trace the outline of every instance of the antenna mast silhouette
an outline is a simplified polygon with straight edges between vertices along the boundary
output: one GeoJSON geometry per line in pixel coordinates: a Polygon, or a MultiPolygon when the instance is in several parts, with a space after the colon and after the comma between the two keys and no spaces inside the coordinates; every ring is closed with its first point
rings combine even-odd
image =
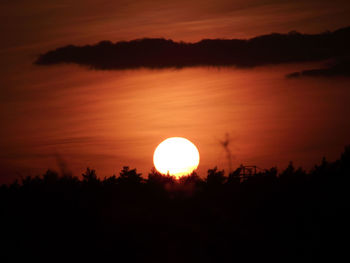
{"type": "Polygon", "coordinates": [[[221,141],[220,142],[220,143],[223,147],[226,152],[227,159],[228,161],[229,169],[229,173],[231,173],[232,169],[232,159],[231,157],[232,155],[230,150],[229,147],[230,140],[229,135],[230,134],[226,133],[226,137],[225,140],[221,141]]]}

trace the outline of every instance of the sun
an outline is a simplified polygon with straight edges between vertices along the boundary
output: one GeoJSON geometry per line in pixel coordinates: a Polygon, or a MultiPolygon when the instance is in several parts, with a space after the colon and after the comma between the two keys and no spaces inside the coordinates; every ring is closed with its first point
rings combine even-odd
{"type": "Polygon", "coordinates": [[[198,167],[199,163],[199,152],[196,146],[192,142],[185,138],[179,137],[172,137],[166,139],[158,145],[154,153],[153,158],[154,165],[157,170],[158,171],[163,174],[168,174],[176,177],[177,178],[190,174],[198,167]]]}

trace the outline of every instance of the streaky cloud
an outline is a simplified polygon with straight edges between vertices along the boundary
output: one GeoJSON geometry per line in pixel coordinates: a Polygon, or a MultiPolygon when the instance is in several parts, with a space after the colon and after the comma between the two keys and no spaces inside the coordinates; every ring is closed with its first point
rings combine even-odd
{"type": "MultiPolygon", "coordinates": [[[[303,34],[293,31],[287,34],[280,34],[276,33],[264,35],[249,39],[204,39],[195,43],[177,42],[160,38],[147,38],[120,42],[102,41],[94,45],[76,46],[72,45],[64,46],[40,55],[34,63],[38,65],[50,65],[62,63],[73,63],[97,70],[112,70],[146,68],[178,68],[200,66],[225,66],[250,67],[273,64],[296,62],[319,61],[349,57],[350,35],[350,26],[335,31],[316,34],[303,34]]],[[[310,72],[304,71],[299,75],[327,75],[332,69],[316,71],[310,72]]],[[[296,72],[289,77],[299,76],[296,72]]]]}

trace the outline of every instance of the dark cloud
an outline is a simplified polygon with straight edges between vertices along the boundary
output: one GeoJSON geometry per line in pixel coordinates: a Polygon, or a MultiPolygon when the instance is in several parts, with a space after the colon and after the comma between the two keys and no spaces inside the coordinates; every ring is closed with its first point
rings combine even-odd
{"type": "Polygon", "coordinates": [[[292,78],[297,78],[305,76],[316,77],[326,77],[339,76],[343,76],[350,77],[350,58],[346,58],[348,59],[343,59],[332,64],[324,68],[305,70],[304,70],[300,72],[295,72],[287,75],[287,77],[292,78]]]}
{"type": "MultiPolygon", "coordinates": [[[[49,65],[63,63],[74,63],[94,69],[104,70],[109,69],[158,68],[174,67],[178,68],[196,66],[226,66],[249,67],[263,65],[293,62],[320,61],[332,58],[341,58],[349,56],[350,36],[350,26],[333,32],[310,35],[293,32],[286,34],[274,34],[259,36],[248,40],[236,39],[227,40],[217,39],[207,39],[194,43],[175,42],[171,40],[161,39],[142,39],[125,42],[113,43],[109,41],[102,41],[95,45],[77,46],[70,45],[53,50],[39,56],[34,64],[41,65],[49,65]]],[[[336,72],[339,68],[325,69],[336,72]]],[[[321,70],[320,74],[326,74],[321,70]]],[[[312,74],[318,74],[314,70],[312,74]]],[[[310,73],[305,72],[300,75],[310,73]]]]}

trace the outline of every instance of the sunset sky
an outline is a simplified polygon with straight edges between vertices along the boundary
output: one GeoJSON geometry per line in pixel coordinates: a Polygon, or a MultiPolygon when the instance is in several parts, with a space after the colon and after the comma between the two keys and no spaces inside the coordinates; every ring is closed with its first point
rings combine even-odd
{"type": "Polygon", "coordinates": [[[302,33],[315,34],[350,26],[350,2],[346,0],[299,0],[293,1],[261,0],[215,0],[143,1],[121,0],[80,1],[68,0],[3,0],[0,4],[0,120],[0,183],[13,181],[17,176],[35,175],[49,168],[59,169],[59,163],[63,161],[67,169],[78,175],[88,166],[95,168],[100,176],[107,176],[118,173],[123,165],[135,167],[146,176],[152,167],[152,157],[155,147],[167,137],[180,136],[188,138],[198,147],[201,157],[198,173],[202,173],[216,165],[223,169],[228,169],[225,153],[220,144],[226,133],[230,134],[233,167],[243,164],[254,164],[264,168],[275,166],[284,168],[290,160],[309,169],[324,156],[334,160],[350,140],[350,89],[350,77],[286,79],[288,73],[322,66],[324,62],[309,62],[262,66],[253,68],[205,67],[194,67],[179,69],[92,70],[78,65],[64,65],[38,66],[33,64],[39,55],[63,46],[95,44],[103,40],[118,41],[145,38],[164,38],[176,41],[195,42],[204,39],[244,39],[275,32],[286,33],[295,30],[302,33]]]}

